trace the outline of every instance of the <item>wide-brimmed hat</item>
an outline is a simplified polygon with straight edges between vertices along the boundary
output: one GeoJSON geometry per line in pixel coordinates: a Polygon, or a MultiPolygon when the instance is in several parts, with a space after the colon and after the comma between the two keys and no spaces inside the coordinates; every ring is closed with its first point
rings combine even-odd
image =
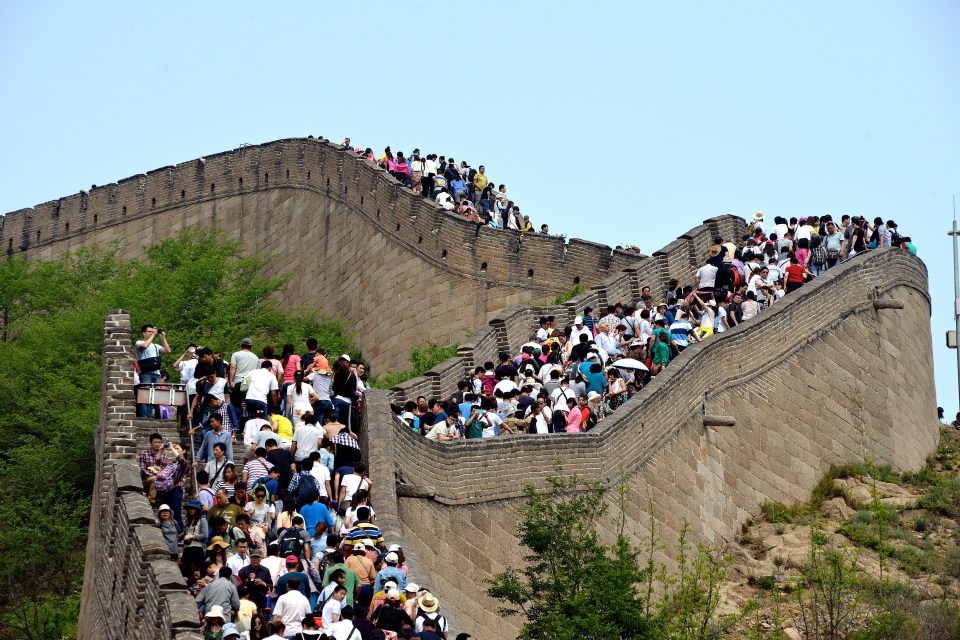
{"type": "Polygon", "coordinates": [[[211,541],[207,548],[208,551],[212,550],[216,547],[223,549],[229,548],[230,545],[225,542],[222,536],[214,536],[211,541]]]}
{"type": "Polygon", "coordinates": [[[428,613],[436,612],[440,606],[438,601],[433,594],[428,592],[420,598],[418,602],[419,608],[428,613]]]}
{"type": "Polygon", "coordinates": [[[753,215],[753,219],[757,221],[759,221],[763,220],[764,216],[763,212],[759,211],[753,215]]]}
{"type": "Polygon", "coordinates": [[[218,618],[225,621],[226,620],[223,609],[220,605],[212,605],[209,610],[204,616],[205,619],[218,618]]]}

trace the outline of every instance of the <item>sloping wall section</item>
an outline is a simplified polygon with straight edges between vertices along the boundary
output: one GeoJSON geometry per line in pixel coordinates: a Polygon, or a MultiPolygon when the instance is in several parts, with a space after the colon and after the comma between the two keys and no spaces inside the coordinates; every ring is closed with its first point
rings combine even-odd
{"type": "Polygon", "coordinates": [[[639,255],[582,240],[528,235],[519,246],[515,235],[478,226],[413,194],[382,169],[337,146],[314,139],[289,139],[235,150],[138,175],[83,193],[0,216],[0,250],[33,258],[54,258],[69,250],[119,241],[121,256],[137,257],[144,248],[190,227],[216,225],[251,251],[272,255],[267,273],[293,273],[281,296],[294,305],[309,305],[351,324],[357,345],[378,371],[406,369],[409,350],[430,340],[442,345],[458,342],[492,313],[517,304],[544,301],[580,282],[587,286],[634,263],[639,255]]]}
{"type": "MultiPolygon", "coordinates": [[[[294,272],[282,295],[350,320],[365,355],[381,368],[401,368],[410,349],[425,341],[463,342],[456,357],[398,388],[369,392],[362,439],[375,481],[378,518],[389,539],[403,540],[415,582],[434,586],[454,627],[471,631],[475,637],[514,637],[518,621],[501,619],[484,592],[483,580],[523,559],[514,537],[523,485],[541,486],[557,461],[587,480],[611,481],[621,467],[630,473],[629,534],[641,540],[652,515],[669,548],[686,520],[698,540],[722,544],[766,500],[799,501],[832,462],[873,459],[906,469],[918,468],[937,442],[926,271],[921,262],[901,250],[874,251],[835,269],[753,321],[688,350],[637,396],[590,434],[539,436],[440,445],[417,437],[393,423],[388,403],[415,394],[446,396],[466,370],[505,349],[515,351],[535,329],[537,316],[551,314],[568,323],[583,305],[635,300],[644,284],[661,294],[669,277],[688,280],[715,236],[737,237],[744,222],[730,215],[711,219],[647,258],[587,242],[528,237],[518,252],[512,235],[476,227],[413,196],[385,173],[325,142],[286,139],[167,168],[0,218],[0,248],[31,257],[54,257],[67,250],[117,241],[128,257],[184,228],[216,224],[249,249],[273,254],[268,272],[294,272]],[[558,308],[521,306],[548,299],[577,281],[589,287],[583,295],[558,308]],[[733,417],[734,427],[705,427],[708,414],[733,417]],[[467,341],[463,332],[485,322],[467,341]]],[[[101,423],[97,432],[97,493],[93,501],[80,626],[81,638],[190,638],[197,628],[196,610],[165,550],[140,487],[135,456],[156,424],[134,419],[129,318],[119,310],[107,316],[101,423]]]]}
{"type": "MultiPolygon", "coordinates": [[[[902,250],[886,249],[858,257],[786,298],[754,321],[688,349],[645,389],[590,434],[531,436],[451,444],[429,442],[386,420],[389,393],[370,397],[369,458],[381,486],[393,485],[392,466],[396,465],[397,491],[378,495],[378,510],[391,518],[386,528],[394,538],[399,532],[443,596],[444,606],[460,626],[484,637],[515,637],[518,621],[499,617],[496,603],[485,596],[483,580],[524,560],[515,536],[522,491],[527,483],[543,488],[556,463],[590,481],[611,482],[622,468],[629,474],[628,533],[639,542],[647,537],[649,518],[653,516],[668,548],[675,548],[682,525],[688,522],[695,540],[718,545],[733,538],[748,516],[756,516],[763,501],[791,502],[806,499],[812,487],[832,463],[874,460],[902,469],[918,469],[936,445],[937,434],[926,270],[921,262],[902,250]],[[733,416],[734,427],[706,427],[705,416],[733,416]],[[382,504],[396,494],[396,504],[382,504]]],[[[529,324],[522,313],[514,313],[519,333],[529,324]]]]}

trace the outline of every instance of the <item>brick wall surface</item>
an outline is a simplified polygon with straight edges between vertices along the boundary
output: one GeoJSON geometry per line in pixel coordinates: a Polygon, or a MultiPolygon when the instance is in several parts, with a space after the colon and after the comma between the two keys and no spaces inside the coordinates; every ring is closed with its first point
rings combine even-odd
{"type": "MultiPolygon", "coordinates": [[[[515,637],[519,621],[498,617],[496,603],[484,595],[483,580],[523,561],[515,536],[523,487],[528,484],[542,488],[555,463],[589,481],[612,482],[622,467],[630,476],[627,532],[637,543],[646,538],[651,515],[668,549],[675,548],[681,528],[688,522],[695,541],[720,545],[732,539],[746,518],[757,515],[764,500],[791,502],[806,499],[812,486],[832,464],[872,459],[903,469],[918,469],[936,445],[936,421],[926,270],[919,260],[900,250],[881,250],[852,260],[782,301],[754,321],[686,350],[663,374],[590,434],[528,436],[448,445],[426,441],[381,416],[383,396],[370,397],[370,438],[386,444],[370,451],[370,463],[381,484],[399,480],[396,509],[400,523],[386,528],[388,534],[402,536],[438,589],[446,611],[460,626],[483,637],[515,637]],[[737,420],[734,427],[706,427],[705,415],[731,416],[737,420]],[[903,302],[903,309],[878,308],[874,300],[903,302]]],[[[605,522],[600,525],[607,536],[613,535],[605,522]]]]}
{"type": "MultiPolygon", "coordinates": [[[[483,591],[483,579],[523,561],[515,535],[524,485],[542,486],[557,461],[586,480],[610,482],[621,468],[629,472],[628,534],[640,541],[652,516],[669,550],[687,521],[696,540],[721,545],[766,500],[799,501],[832,462],[874,459],[905,469],[919,468],[936,439],[926,270],[919,261],[902,251],[884,250],[861,256],[812,283],[754,321],[684,352],[661,376],[590,434],[521,437],[443,446],[420,439],[393,423],[388,404],[418,395],[446,396],[465,371],[529,340],[540,315],[553,315],[566,324],[585,306],[635,300],[646,284],[661,298],[669,278],[688,280],[715,237],[733,238],[743,232],[744,221],[731,215],[712,218],[648,257],[584,241],[530,236],[517,252],[512,236],[473,226],[413,196],[383,172],[329,144],[313,140],[284,140],[166,168],[0,218],[0,244],[8,253],[48,259],[72,249],[120,240],[121,254],[130,256],[184,228],[215,224],[250,250],[271,254],[266,272],[293,274],[282,295],[349,320],[365,355],[381,368],[402,368],[410,349],[427,340],[462,343],[456,357],[390,391],[369,391],[362,442],[375,480],[378,517],[387,537],[404,545],[415,581],[435,588],[453,627],[481,637],[514,637],[518,621],[501,619],[483,591]],[[534,306],[578,282],[585,292],[562,306],[534,306]],[[705,427],[705,415],[733,416],[734,427],[705,427]],[[902,309],[884,308],[877,300],[902,301],[902,309]]],[[[134,419],[129,316],[118,309],[105,319],[103,396],[97,438],[98,463],[80,619],[80,637],[192,638],[197,630],[196,610],[173,563],[168,560],[138,479],[136,456],[150,432],[167,425],[134,419]]]]}
{"type": "MultiPolygon", "coordinates": [[[[103,377],[100,421],[96,433],[97,468],[88,539],[78,632],[81,639],[124,640],[131,638],[146,640],[191,640],[200,637],[197,610],[176,563],[172,562],[159,530],[155,525],[155,514],[142,490],[137,453],[146,447],[148,435],[160,425],[155,421],[137,421],[130,359],[133,355],[129,316],[124,310],[113,310],[105,317],[103,377]]],[[[161,431],[165,437],[175,437],[169,422],[161,431]]]]}
{"type": "Polygon", "coordinates": [[[289,139],[235,150],[157,170],[0,217],[0,246],[4,252],[34,258],[52,258],[81,247],[102,247],[117,240],[122,257],[138,257],[146,247],[189,227],[216,225],[248,249],[273,256],[266,273],[292,273],[282,298],[349,321],[364,356],[379,370],[406,368],[410,350],[428,340],[447,345],[464,339],[468,331],[486,322],[489,315],[508,306],[546,300],[579,281],[588,286],[632,263],[636,255],[586,241],[528,235],[519,249],[515,235],[477,226],[412,194],[384,171],[334,145],[311,139],[289,139]]]}

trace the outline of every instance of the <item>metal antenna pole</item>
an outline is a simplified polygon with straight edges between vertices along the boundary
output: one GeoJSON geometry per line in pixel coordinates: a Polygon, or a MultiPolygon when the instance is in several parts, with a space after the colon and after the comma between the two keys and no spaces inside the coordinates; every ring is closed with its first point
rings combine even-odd
{"type": "MultiPolygon", "coordinates": [[[[957,339],[960,339],[960,262],[958,262],[958,231],[956,213],[956,198],[954,194],[953,199],[953,221],[951,234],[953,242],[953,252],[955,295],[954,313],[955,315],[955,327],[957,339]]],[[[960,398],[960,345],[958,345],[957,354],[958,398],[960,398]]],[[[960,412],[960,406],[957,411],[960,412]]]]}

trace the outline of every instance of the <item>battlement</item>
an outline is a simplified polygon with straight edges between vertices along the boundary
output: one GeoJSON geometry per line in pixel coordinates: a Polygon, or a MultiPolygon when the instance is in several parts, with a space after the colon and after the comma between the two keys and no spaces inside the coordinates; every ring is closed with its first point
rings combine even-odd
{"type": "MultiPolygon", "coordinates": [[[[764,501],[790,503],[806,500],[812,487],[833,464],[871,460],[906,470],[919,469],[938,442],[926,270],[920,261],[903,250],[885,249],[865,254],[831,270],[752,320],[686,350],[646,387],[589,433],[532,435],[443,443],[430,441],[399,425],[389,412],[388,402],[414,392],[444,397],[473,355],[524,342],[537,313],[522,308],[495,321],[482,337],[462,347],[458,357],[399,388],[367,396],[368,459],[375,486],[391,485],[388,494],[378,494],[377,508],[397,513],[397,526],[384,527],[389,534],[403,532],[406,549],[413,549],[445,599],[446,611],[466,629],[514,638],[517,621],[496,616],[496,606],[481,586],[497,572],[523,565],[523,549],[503,541],[514,539],[526,484],[544,489],[557,464],[584,481],[608,484],[627,473],[626,532],[638,545],[649,538],[651,517],[667,549],[676,549],[682,528],[689,524],[688,541],[719,544],[733,539],[746,519],[757,516],[764,501]]],[[[661,254],[661,264],[675,265],[690,237],[661,254]]],[[[598,524],[604,536],[615,535],[607,521],[598,524]]],[[[600,299],[594,290],[576,304],[600,299]]]]}
{"type": "MultiPolygon", "coordinates": [[[[144,248],[189,227],[216,225],[251,251],[272,255],[267,275],[284,272],[293,274],[281,294],[288,300],[317,300],[320,312],[345,319],[355,328],[357,345],[378,371],[404,368],[409,350],[429,340],[442,345],[461,341],[466,333],[503,308],[546,300],[578,283],[588,287],[633,265],[641,256],[583,240],[526,234],[520,244],[516,234],[477,225],[412,193],[381,168],[340,147],[314,139],[288,139],[238,149],[158,169],[92,190],[0,216],[0,247],[11,255],[51,259],[78,248],[118,242],[121,257],[140,257],[144,248]],[[388,308],[395,320],[388,325],[378,320],[388,308]],[[445,317],[444,323],[430,322],[434,317],[445,317]]],[[[718,218],[715,228],[742,223],[718,218]]]]}

